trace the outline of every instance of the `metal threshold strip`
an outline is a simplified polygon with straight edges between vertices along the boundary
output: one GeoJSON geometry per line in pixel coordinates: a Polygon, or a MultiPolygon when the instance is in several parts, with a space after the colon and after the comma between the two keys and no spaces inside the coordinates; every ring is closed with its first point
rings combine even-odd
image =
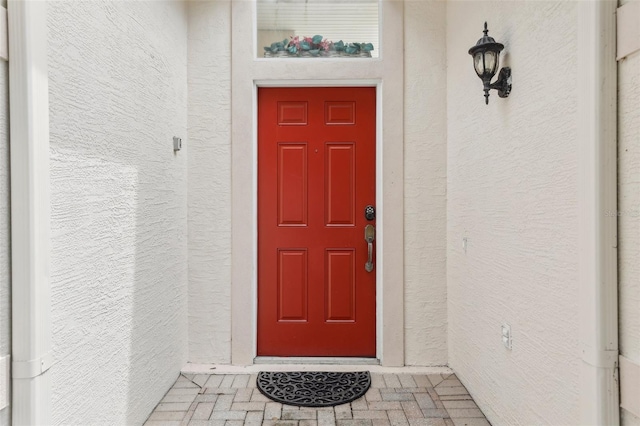
{"type": "Polygon", "coordinates": [[[279,357],[259,356],[254,359],[254,364],[296,364],[331,365],[380,365],[380,361],[375,358],[349,357],[279,357]]]}

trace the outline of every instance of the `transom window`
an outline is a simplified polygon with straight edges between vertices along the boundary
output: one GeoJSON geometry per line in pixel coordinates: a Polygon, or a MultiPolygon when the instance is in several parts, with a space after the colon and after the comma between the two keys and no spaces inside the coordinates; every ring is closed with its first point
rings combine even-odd
{"type": "Polygon", "coordinates": [[[352,57],[379,57],[379,0],[257,0],[257,57],[333,57],[337,56],[352,57]]]}

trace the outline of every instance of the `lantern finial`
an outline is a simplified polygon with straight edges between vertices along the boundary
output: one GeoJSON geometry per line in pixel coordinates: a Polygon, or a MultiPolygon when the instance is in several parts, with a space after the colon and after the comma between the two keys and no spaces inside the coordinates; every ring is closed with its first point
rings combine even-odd
{"type": "Polygon", "coordinates": [[[486,37],[488,34],[488,26],[486,20],[484,23],[484,28],[483,32],[486,37]]]}

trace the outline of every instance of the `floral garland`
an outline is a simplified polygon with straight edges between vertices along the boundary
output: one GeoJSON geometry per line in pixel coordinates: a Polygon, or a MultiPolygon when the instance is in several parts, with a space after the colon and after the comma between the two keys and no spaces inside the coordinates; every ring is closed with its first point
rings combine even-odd
{"type": "Polygon", "coordinates": [[[324,38],[320,35],[316,35],[312,37],[303,37],[301,41],[300,36],[291,36],[291,38],[286,49],[290,54],[295,55],[301,51],[307,51],[314,56],[318,56],[320,51],[328,51],[333,43],[324,38]]]}
{"type": "Polygon", "coordinates": [[[357,55],[363,52],[371,52],[374,48],[372,43],[345,43],[341,40],[335,43],[324,38],[320,35],[316,35],[311,37],[290,36],[290,40],[285,39],[264,47],[265,52],[275,54],[278,52],[287,52],[289,56],[299,56],[303,52],[307,52],[312,56],[320,56],[321,52],[328,52],[330,51],[343,52],[348,55],[357,55]]]}

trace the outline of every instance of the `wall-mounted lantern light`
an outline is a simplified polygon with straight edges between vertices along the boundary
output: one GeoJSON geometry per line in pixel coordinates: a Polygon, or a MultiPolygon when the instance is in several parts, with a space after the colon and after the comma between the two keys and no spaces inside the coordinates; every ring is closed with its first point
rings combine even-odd
{"type": "Polygon", "coordinates": [[[500,52],[504,49],[504,45],[496,42],[493,38],[488,35],[487,23],[485,21],[484,26],[484,35],[474,46],[469,49],[469,53],[473,58],[474,69],[477,74],[483,81],[485,95],[485,101],[488,105],[489,90],[494,89],[498,90],[498,96],[504,98],[508,97],[512,87],[511,80],[511,69],[507,67],[502,68],[499,73],[498,80],[494,83],[490,83],[498,69],[500,52]]]}

